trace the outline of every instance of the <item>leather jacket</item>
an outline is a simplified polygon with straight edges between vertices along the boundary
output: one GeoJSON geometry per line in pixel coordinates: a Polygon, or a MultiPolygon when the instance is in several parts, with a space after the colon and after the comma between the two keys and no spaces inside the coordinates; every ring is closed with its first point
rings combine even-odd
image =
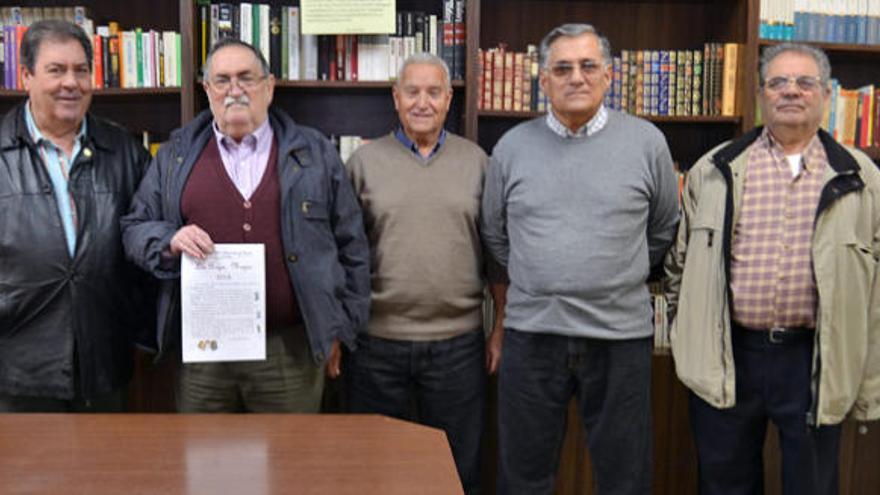
{"type": "Polygon", "coordinates": [[[0,394],[45,397],[64,399],[101,397],[127,383],[132,373],[132,341],[139,324],[145,324],[145,293],[140,283],[147,278],[124,258],[118,219],[126,213],[150,156],[128,131],[106,120],[87,115],[87,132],[70,174],[69,189],[74,199],[78,219],[75,254],[70,257],[49,174],[25,124],[23,103],[8,113],[0,124],[0,394]]]}

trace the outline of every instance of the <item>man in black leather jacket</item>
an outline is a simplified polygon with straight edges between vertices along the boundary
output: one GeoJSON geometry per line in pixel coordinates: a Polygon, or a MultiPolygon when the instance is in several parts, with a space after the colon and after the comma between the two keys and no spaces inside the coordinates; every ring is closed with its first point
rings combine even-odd
{"type": "Polygon", "coordinates": [[[0,412],[122,411],[126,404],[126,387],[132,372],[132,335],[148,308],[137,295],[139,271],[124,260],[118,218],[126,212],[150,156],[125,129],[87,113],[91,99],[92,46],[84,32],[73,23],[53,20],[32,24],[21,43],[24,85],[29,99],[5,115],[0,126],[0,412]]]}

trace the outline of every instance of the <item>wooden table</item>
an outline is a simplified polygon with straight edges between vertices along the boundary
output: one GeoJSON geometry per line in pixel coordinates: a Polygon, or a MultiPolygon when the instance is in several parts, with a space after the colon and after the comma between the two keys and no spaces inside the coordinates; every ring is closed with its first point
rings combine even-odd
{"type": "Polygon", "coordinates": [[[0,414],[0,493],[90,494],[271,494],[462,494],[446,437],[442,431],[377,415],[296,415],[70,414],[0,414]]]}

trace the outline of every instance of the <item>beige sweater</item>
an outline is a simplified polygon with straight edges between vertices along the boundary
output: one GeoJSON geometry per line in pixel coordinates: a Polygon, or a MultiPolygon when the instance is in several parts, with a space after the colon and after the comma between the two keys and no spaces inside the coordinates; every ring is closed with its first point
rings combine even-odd
{"type": "Polygon", "coordinates": [[[372,303],[368,331],[370,335],[397,340],[439,340],[453,337],[478,328],[481,324],[481,306],[483,298],[483,256],[478,228],[481,195],[488,158],[478,146],[460,137],[447,133],[445,144],[426,162],[407,149],[391,134],[359,148],[348,161],[347,169],[363,209],[365,229],[370,243],[372,303]]]}

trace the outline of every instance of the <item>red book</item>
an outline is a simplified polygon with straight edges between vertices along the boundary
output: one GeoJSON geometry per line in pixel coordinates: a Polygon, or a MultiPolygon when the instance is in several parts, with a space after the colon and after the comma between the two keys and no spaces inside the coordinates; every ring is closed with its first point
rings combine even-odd
{"type": "Polygon", "coordinates": [[[880,146],[880,132],[878,132],[878,126],[880,126],[880,103],[880,88],[875,88],[874,93],[874,104],[873,127],[872,145],[876,147],[880,146]]]}
{"type": "Polygon", "coordinates": [[[103,46],[102,37],[99,35],[93,35],[93,84],[94,88],[99,89],[103,88],[104,77],[103,76],[103,46]]]}
{"type": "Polygon", "coordinates": [[[16,89],[20,90],[24,89],[21,76],[22,68],[21,61],[19,57],[19,51],[22,44],[22,39],[28,27],[21,25],[16,25],[15,30],[15,36],[16,40],[15,43],[16,51],[15,55],[16,65],[16,89]]]}

